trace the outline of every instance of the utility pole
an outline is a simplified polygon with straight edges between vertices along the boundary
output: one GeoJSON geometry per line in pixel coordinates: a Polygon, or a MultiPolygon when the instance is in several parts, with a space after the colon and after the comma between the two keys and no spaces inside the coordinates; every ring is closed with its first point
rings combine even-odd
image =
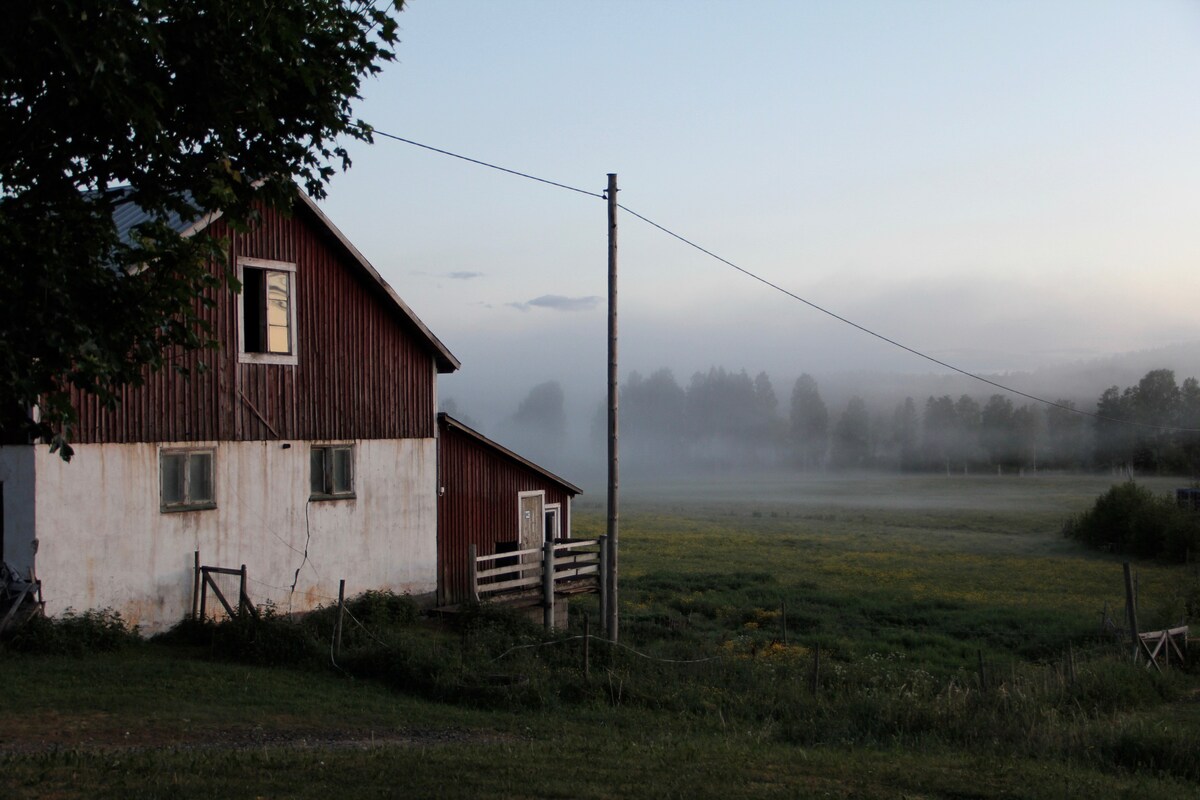
{"type": "Polygon", "coordinates": [[[605,592],[607,597],[605,623],[609,640],[615,644],[618,640],[618,441],[617,268],[617,175],[611,172],[608,176],[607,197],[608,213],[608,466],[607,521],[607,567],[605,592]]]}

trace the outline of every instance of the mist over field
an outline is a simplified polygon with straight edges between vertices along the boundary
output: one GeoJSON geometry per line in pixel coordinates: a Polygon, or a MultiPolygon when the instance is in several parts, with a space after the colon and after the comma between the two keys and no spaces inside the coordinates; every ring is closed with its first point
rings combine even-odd
{"type": "MultiPolygon", "coordinates": [[[[1179,345],[1019,372],[983,375],[999,384],[1064,406],[1048,406],[962,375],[844,370],[818,374],[757,371],[724,364],[689,373],[667,368],[626,372],[621,379],[621,475],[632,482],[702,479],[742,472],[930,471],[960,474],[1022,474],[1045,470],[1193,474],[1200,465],[1200,448],[1193,434],[1138,436],[1135,426],[1107,423],[1087,415],[1096,413],[1141,424],[1200,428],[1200,396],[1193,376],[1200,375],[1200,346],[1179,345]]],[[[562,376],[547,374],[525,386],[518,377],[480,389],[465,375],[442,380],[441,407],[491,437],[593,493],[605,488],[605,402],[603,381],[573,377],[568,369],[562,376]]]]}

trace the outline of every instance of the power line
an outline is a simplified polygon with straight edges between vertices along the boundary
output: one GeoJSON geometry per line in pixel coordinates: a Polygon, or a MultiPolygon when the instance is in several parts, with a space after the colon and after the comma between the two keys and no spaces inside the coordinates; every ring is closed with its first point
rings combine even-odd
{"type": "MultiPolygon", "coordinates": [[[[1041,404],[1098,420],[1162,431],[1177,432],[1200,432],[1200,429],[1156,424],[1112,417],[1076,408],[1072,405],[1051,400],[1016,389],[954,365],[911,347],[857,323],[801,296],[713,252],[622,204],[618,203],[618,207],[645,223],[754,280],[817,311],[895,347],[966,377],[1041,404]]],[[[503,167],[371,128],[371,133],[489,168],[592,197],[607,200],[606,194],[593,192],[503,167]]]]}
{"type": "Polygon", "coordinates": [[[479,165],[524,178],[600,199],[606,199],[604,194],[593,192],[565,184],[542,178],[487,162],[421,143],[392,134],[368,127],[364,129],[374,134],[479,165]]]}
{"type": "Polygon", "coordinates": [[[750,278],[866,334],[933,363],[972,379],[1039,403],[1096,419],[1166,431],[1200,432],[1200,429],[1184,428],[1120,419],[1078,409],[1071,405],[1050,400],[1013,388],[951,364],[908,346],[846,318],[730,261],[642,215],[622,204],[617,204],[621,209],[666,234],[738,271],[750,278]]]}

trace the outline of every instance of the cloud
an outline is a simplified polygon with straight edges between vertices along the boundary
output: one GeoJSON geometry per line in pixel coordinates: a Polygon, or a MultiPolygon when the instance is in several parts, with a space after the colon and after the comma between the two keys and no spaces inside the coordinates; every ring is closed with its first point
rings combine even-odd
{"type": "Polygon", "coordinates": [[[569,312],[593,310],[603,299],[598,296],[590,296],[571,298],[559,295],[544,295],[525,302],[513,302],[506,304],[521,311],[526,312],[535,307],[546,308],[559,311],[569,312]]]}
{"type": "Polygon", "coordinates": [[[468,280],[476,278],[483,277],[485,273],[469,271],[456,271],[454,272],[446,273],[445,277],[455,280],[468,280]]]}

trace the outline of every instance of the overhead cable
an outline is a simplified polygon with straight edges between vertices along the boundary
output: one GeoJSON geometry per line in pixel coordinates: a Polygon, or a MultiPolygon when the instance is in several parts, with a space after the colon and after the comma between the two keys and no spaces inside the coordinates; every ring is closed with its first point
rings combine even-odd
{"type": "Polygon", "coordinates": [[[590,191],[535,176],[435,147],[418,142],[372,128],[368,128],[370,133],[381,136],[462,160],[524,178],[600,199],[606,199],[604,194],[590,191]]]}
{"type": "MultiPolygon", "coordinates": [[[[1003,384],[939,359],[868,328],[817,304],[723,257],[618,202],[618,207],[645,223],[754,280],[866,334],[911,354],[966,377],[1004,391],[1053,408],[1103,421],[1162,431],[1185,432],[1200,432],[1200,429],[1150,423],[1108,416],[1079,409],[1068,403],[1053,401],[1003,384]]],[[[514,170],[421,143],[371,128],[371,133],[503,172],[599,199],[607,199],[606,194],[593,192],[514,170]]]]}

